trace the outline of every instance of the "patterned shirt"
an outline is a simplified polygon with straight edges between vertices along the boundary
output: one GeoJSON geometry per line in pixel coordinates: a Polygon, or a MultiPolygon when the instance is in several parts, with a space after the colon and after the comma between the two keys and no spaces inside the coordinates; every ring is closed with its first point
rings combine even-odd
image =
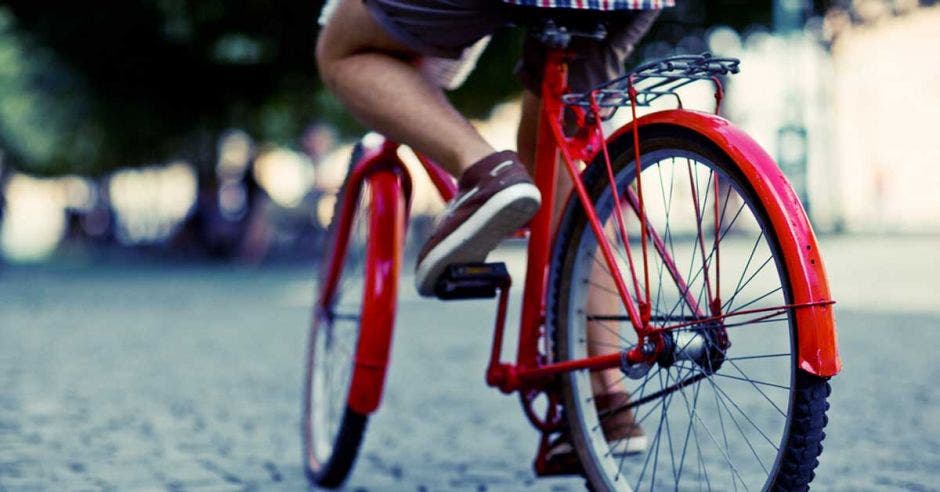
{"type": "Polygon", "coordinates": [[[675,6],[675,0],[503,0],[504,2],[517,5],[536,7],[553,8],[564,8],[575,9],[608,11],[615,10],[657,10],[662,8],[675,6]]]}

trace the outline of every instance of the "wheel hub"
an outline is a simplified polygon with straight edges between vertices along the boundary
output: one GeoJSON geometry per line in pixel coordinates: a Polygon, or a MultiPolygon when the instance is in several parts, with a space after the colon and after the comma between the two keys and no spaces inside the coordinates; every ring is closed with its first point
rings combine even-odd
{"type": "Polygon", "coordinates": [[[687,330],[679,330],[662,333],[663,347],[655,361],[662,367],[667,368],[679,361],[687,360],[696,364],[707,374],[716,373],[723,363],[728,344],[720,342],[718,334],[724,329],[719,323],[714,322],[692,327],[687,330]]]}

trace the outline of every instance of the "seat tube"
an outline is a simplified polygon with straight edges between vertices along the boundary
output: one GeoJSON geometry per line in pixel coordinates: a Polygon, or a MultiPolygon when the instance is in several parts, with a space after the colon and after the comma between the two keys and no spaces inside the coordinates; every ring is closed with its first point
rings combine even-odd
{"type": "Polygon", "coordinates": [[[551,121],[561,119],[562,105],[551,102],[559,99],[567,83],[566,53],[561,50],[550,50],[544,67],[539,114],[539,120],[535,158],[535,182],[541,193],[542,199],[541,207],[530,223],[527,268],[521,318],[518,360],[519,367],[533,367],[537,365],[538,343],[545,322],[546,304],[546,286],[552,243],[552,216],[555,200],[559,198],[555,196],[558,168],[558,149],[551,127],[551,121]]]}

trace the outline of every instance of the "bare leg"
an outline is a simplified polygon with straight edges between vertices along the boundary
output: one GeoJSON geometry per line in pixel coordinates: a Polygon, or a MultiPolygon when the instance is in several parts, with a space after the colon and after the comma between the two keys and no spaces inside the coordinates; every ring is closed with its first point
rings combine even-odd
{"type": "MultiPolygon", "coordinates": [[[[540,97],[530,91],[526,90],[523,94],[521,116],[517,137],[517,151],[520,159],[533,177],[535,173],[535,153],[539,123],[540,97]]],[[[566,198],[572,189],[572,182],[565,171],[559,170],[556,183],[554,207],[552,213],[552,232],[556,229],[566,202],[566,198]]],[[[563,165],[559,157],[559,166],[563,165]]]]}
{"type": "Polygon", "coordinates": [[[406,143],[433,159],[454,175],[459,176],[468,167],[494,151],[469,122],[452,107],[441,90],[424,79],[413,63],[419,56],[388,35],[372,17],[361,0],[342,0],[330,21],[321,33],[317,48],[317,59],[321,76],[326,84],[359,121],[396,141],[406,143]]]}
{"type": "MultiPolygon", "coordinates": [[[[535,156],[539,119],[540,97],[529,91],[525,91],[523,95],[521,118],[517,138],[518,154],[530,173],[534,174],[535,156]]],[[[599,288],[591,288],[586,307],[587,312],[612,314],[619,313],[622,309],[620,299],[608,294],[616,289],[607,271],[595,263],[591,273],[592,283],[610,290],[606,291],[599,288]]],[[[616,327],[604,326],[596,321],[588,324],[588,352],[590,356],[610,353],[614,347],[622,346],[623,342],[611,328],[616,327]]],[[[592,385],[595,395],[623,391],[623,375],[618,369],[592,372],[592,385]]],[[[567,172],[559,171],[555,193],[555,204],[552,217],[552,231],[556,231],[568,196],[574,186],[567,172]]]]}

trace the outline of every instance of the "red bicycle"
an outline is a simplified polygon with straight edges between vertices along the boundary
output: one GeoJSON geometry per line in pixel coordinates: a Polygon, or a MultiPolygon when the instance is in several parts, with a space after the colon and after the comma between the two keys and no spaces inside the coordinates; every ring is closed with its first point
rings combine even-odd
{"type": "MultiPolygon", "coordinates": [[[[840,371],[832,302],[818,244],[799,200],[773,159],[742,131],[715,114],[683,109],[678,89],[692,83],[713,83],[717,109],[723,97],[720,78],[738,71],[738,61],[702,55],[674,57],[641,66],[623,77],[581,94],[566,91],[566,40],[579,32],[548,23],[537,33],[551,48],[544,71],[535,181],[543,196],[542,208],[529,225],[528,255],[516,362],[500,361],[510,281],[503,264],[453,265],[438,285],[437,296],[446,299],[498,297],[494,338],[485,382],[507,393],[518,392],[526,418],[542,433],[533,468],[538,476],[573,472],[547,459],[552,438],[563,432],[576,450],[581,472],[596,490],[683,489],[803,489],[812,480],[825,432],[829,378],[840,371]],[[605,423],[621,412],[630,412],[648,441],[644,451],[632,453],[607,437],[605,423]],[[621,108],[632,110],[632,121],[606,136],[602,124],[621,108]],[[636,118],[637,107],[673,97],[678,107],[636,118]],[[615,389],[630,395],[616,408],[598,408],[597,395],[615,389]],[[555,196],[558,167],[563,167],[574,185],[570,197],[555,196]],[[551,212],[556,199],[568,200],[558,227],[553,234],[551,212]]],[[[305,468],[312,483],[338,487],[351,470],[370,414],[379,407],[388,363],[412,180],[396,153],[398,144],[380,139],[357,147],[333,220],[331,242],[323,262],[308,344],[302,423],[305,468]]],[[[455,194],[454,180],[428,159],[419,159],[445,201],[455,194]]]]}

